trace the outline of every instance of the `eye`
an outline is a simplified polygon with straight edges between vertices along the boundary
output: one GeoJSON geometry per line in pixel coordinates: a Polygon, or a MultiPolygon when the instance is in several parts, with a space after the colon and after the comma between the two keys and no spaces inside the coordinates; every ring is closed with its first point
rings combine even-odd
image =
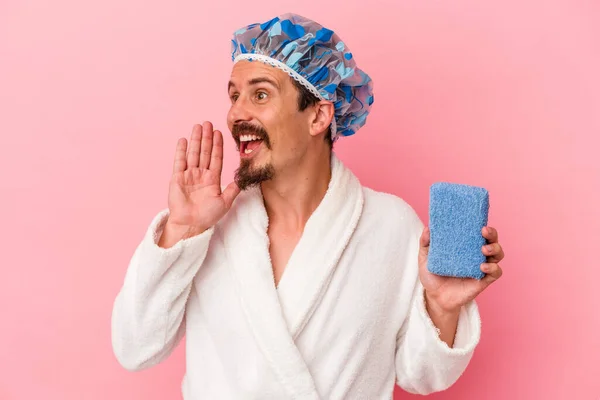
{"type": "Polygon", "coordinates": [[[236,101],[238,99],[239,95],[239,94],[236,93],[232,95],[231,94],[230,99],[232,103],[236,101]]]}
{"type": "Polygon", "coordinates": [[[260,91],[256,93],[256,98],[261,101],[266,99],[268,95],[267,94],[267,93],[263,91],[260,91]]]}

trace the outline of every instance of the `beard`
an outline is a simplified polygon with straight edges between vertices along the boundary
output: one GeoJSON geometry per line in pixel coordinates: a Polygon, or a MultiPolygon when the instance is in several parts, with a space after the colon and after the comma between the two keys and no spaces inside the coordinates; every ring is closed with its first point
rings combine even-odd
{"type": "Polygon", "coordinates": [[[260,167],[254,168],[252,165],[252,160],[242,159],[239,167],[235,172],[235,182],[241,190],[246,190],[249,188],[256,186],[265,181],[271,180],[274,175],[274,168],[272,164],[268,164],[260,167]]]}
{"type": "MultiPolygon", "coordinates": [[[[235,172],[235,182],[241,190],[245,190],[261,183],[272,179],[275,172],[273,165],[269,164],[259,167],[253,167],[252,160],[245,159],[241,159],[239,168],[235,172]]],[[[246,122],[242,122],[233,126],[232,133],[233,135],[239,150],[240,143],[239,138],[241,134],[255,134],[260,138],[267,149],[271,150],[271,144],[267,132],[261,127],[255,126],[246,122]]]]}

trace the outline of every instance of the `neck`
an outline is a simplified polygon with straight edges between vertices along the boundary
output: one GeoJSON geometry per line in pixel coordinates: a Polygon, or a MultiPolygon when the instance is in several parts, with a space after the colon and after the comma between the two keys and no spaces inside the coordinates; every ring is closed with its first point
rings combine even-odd
{"type": "Polygon", "coordinates": [[[311,157],[305,155],[299,163],[282,171],[278,171],[274,179],[260,184],[268,217],[271,222],[275,221],[279,224],[282,224],[289,229],[302,231],[306,223],[325,195],[331,178],[331,154],[329,150],[311,157]]]}

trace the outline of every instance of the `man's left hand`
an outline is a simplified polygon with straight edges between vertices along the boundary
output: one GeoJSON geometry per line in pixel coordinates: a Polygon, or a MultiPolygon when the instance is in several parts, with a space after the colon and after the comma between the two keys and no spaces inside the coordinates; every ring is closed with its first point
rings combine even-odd
{"type": "Polygon", "coordinates": [[[502,273],[499,263],[504,257],[504,252],[498,241],[498,233],[496,229],[488,226],[482,228],[482,235],[486,238],[488,243],[482,247],[482,251],[486,258],[486,262],[479,267],[487,275],[480,280],[469,278],[460,278],[439,276],[429,272],[427,268],[427,262],[430,240],[430,233],[429,228],[425,227],[420,239],[419,264],[419,277],[424,288],[428,308],[434,308],[438,313],[457,314],[462,306],[472,300],[491,284],[501,277],[502,273]]]}

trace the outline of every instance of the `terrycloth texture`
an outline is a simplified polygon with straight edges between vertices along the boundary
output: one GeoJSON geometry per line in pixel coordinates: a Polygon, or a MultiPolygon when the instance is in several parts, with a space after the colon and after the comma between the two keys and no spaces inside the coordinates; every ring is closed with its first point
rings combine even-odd
{"type": "Polygon", "coordinates": [[[333,139],[354,134],[365,122],[373,101],[372,79],[357,67],[355,60],[347,45],[334,32],[311,20],[299,15],[287,13],[260,24],[256,23],[242,28],[234,33],[232,41],[232,59],[234,63],[243,60],[258,60],[283,70],[309,90],[318,98],[333,102],[335,108],[334,119],[331,127],[333,139]]]}
{"type": "Polygon", "coordinates": [[[481,232],[483,227],[487,225],[489,208],[489,195],[486,189],[474,186],[444,182],[433,183],[430,189],[430,248],[428,258],[428,270],[433,273],[444,276],[465,277],[480,279],[486,276],[479,267],[487,260],[482,251],[482,246],[487,242],[481,232]]]}
{"type": "Polygon", "coordinates": [[[260,190],[252,189],[239,195],[229,213],[213,228],[198,236],[181,241],[167,250],[156,245],[169,210],[162,210],[153,220],[130,262],[123,286],[114,303],[112,323],[112,341],[116,357],[125,368],[132,370],[147,368],[165,359],[186,332],[186,372],[182,386],[184,399],[306,399],[314,400],[391,399],[395,382],[407,391],[424,394],[445,389],[455,382],[467,366],[480,336],[480,321],[476,304],[472,301],[461,311],[454,349],[440,340],[426,312],[422,287],[418,278],[418,260],[419,238],[423,225],[412,208],[398,197],[363,188],[353,174],[334,156],[332,160],[332,178],[326,195],[307,223],[303,235],[292,254],[278,287],[274,285],[267,232],[268,220],[260,190]]]}

